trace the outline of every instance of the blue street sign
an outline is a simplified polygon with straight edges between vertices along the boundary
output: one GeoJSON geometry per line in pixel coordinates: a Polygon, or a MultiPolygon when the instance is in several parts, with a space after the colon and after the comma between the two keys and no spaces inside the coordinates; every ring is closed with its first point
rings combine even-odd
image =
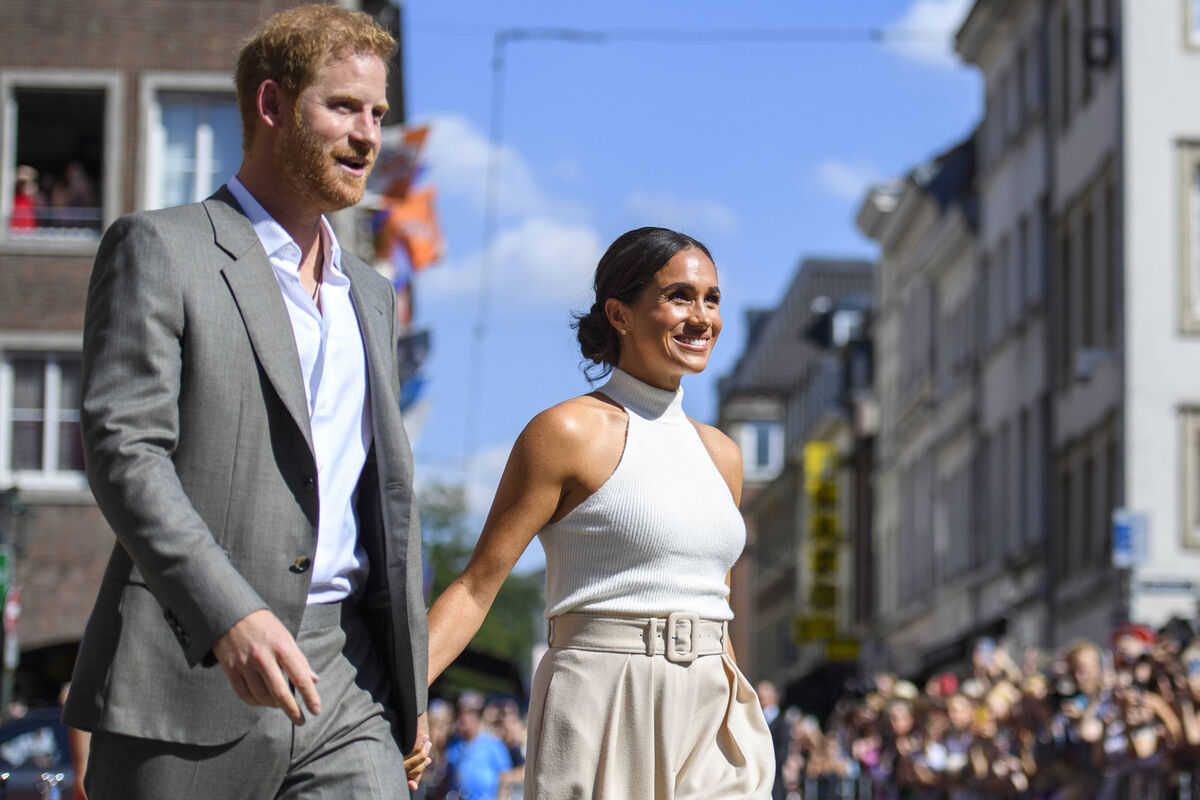
{"type": "Polygon", "coordinates": [[[1146,561],[1148,556],[1148,530],[1149,522],[1147,513],[1120,508],[1114,510],[1112,516],[1112,563],[1114,567],[1127,568],[1143,565],[1146,561]]]}

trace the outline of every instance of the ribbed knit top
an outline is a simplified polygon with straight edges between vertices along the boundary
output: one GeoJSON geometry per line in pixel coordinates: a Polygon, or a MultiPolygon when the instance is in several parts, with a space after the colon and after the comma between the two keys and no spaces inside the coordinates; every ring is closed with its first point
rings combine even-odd
{"type": "Polygon", "coordinates": [[[694,426],[682,411],[682,392],[654,388],[617,369],[599,391],[626,409],[628,420],[624,452],[614,472],[598,490],[556,523],[545,526],[538,535],[546,555],[547,618],[570,612],[644,616],[665,615],[674,611],[694,612],[707,619],[731,620],[725,577],[745,545],[745,524],[728,488],[694,426]]]}

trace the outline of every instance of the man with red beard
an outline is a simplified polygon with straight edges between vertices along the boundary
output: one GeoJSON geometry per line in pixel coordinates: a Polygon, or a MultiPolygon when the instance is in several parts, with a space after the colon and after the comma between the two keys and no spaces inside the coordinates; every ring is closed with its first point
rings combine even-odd
{"type": "Polygon", "coordinates": [[[427,762],[425,737],[418,743],[417,719],[426,706],[426,627],[421,585],[420,528],[412,490],[412,458],[399,413],[396,359],[397,315],[391,284],[341,248],[324,214],[358,203],[379,148],[387,69],[397,43],[366,15],[327,5],[293,8],[269,18],[240,51],[236,74],[245,155],[236,177],[203,203],[123,217],[107,231],[97,255],[85,312],[82,418],[88,476],[94,494],[117,539],[80,651],[63,719],[93,733],[85,786],[91,799],[167,797],[264,798],[376,798],[405,796],[427,762]]]}

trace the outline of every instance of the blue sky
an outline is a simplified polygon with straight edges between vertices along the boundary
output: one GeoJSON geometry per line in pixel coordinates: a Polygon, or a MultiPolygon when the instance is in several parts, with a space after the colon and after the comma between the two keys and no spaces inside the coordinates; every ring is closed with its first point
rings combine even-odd
{"type": "MultiPolygon", "coordinates": [[[[906,172],[970,134],[982,111],[980,74],[955,60],[949,40],[970,5],[968,0],[780,0],[732,3],[703,0],[568,2],[405,0],[405,76],[409,122],[430,122],[426,180],[435,185],[448,250],[442,263],[419,275],[416,286],[417,323],[433,330],[434,349],[426,366],[429,383],[414,445],[420,479],[465,483],[474,513],[483,517],[512,442],[534,413],[589,388],[580,371],[569,314],[590,304],[589,283],[597,259],[612,238],[647,223],[681,229],[707,243],[714,255],[722,285],[724,330],[705,374],[684,380],[685,409],[703,422],[715,418],[717,378],[731,369],[743,347],[745,310],[774,306],[805,255],[873,256],[877,249],[856,230],[853,220],[868,185],[906,172]],[[496,30],[551,27],[615,34],[603,44],[516,40],[507,48],[497,214],[493,235],[485,243],[482,213],[488,150],[493,34],[496,30]],[[809,29],[889,32],[885,41],[853,40],[757,42],[653,42],[628,40],[630,29],[673,29],[686,32],[809,29]],[[471,347],[480,318],[480,277],[486,247],[492,267],[485,310],[482,357],[471,347]]],[[[539,563],[536,551],[522,565],[539,563]]]]}

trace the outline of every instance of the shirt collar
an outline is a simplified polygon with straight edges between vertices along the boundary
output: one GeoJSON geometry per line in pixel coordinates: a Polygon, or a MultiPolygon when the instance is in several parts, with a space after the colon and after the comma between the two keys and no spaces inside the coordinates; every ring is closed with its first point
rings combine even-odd
{"type": "MultiPolygon", "coordinates": [[[[287,232],[263,207],[235,175],[229,179],[227,186],[237,202],[241,206],[269,257],[274,257],[290,245],[294,246],[295,257],[283,256],[298,266],[299,249],[294,240],[287,232]]],[[[337,238],[326,217],[322,214],[321,221],[325,234],[321,239],[323,250],[324,264],[340,277],[343,275],[341,268],[341,249],[337,238]]]]}

